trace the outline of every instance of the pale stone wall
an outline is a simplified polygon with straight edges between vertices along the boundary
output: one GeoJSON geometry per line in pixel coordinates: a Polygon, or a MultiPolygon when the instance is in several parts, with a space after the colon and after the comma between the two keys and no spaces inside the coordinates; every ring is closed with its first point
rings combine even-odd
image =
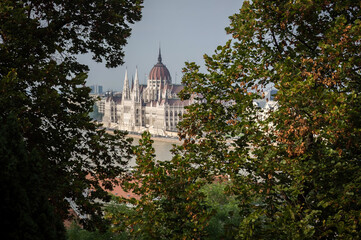
{"type": "MultiPolygon", "coordinates": [[[[136,132],[140,133],[144,131],[148,131],[152,134],[163,136],[176,136],[177,125],[181,119],[180,115],[184,114],[184,104],[178,98],[176,93],[172,92],[173,86],[170,79],[148,79],[147,85],[140,85],[137,73],[135,79],[134,86],[130,89],[127,72],[126,72],[124,81],[123,92],[115,95],[108,96],[107,100],[103,98],[104,114],[102,121],[105,127],[110,127],[131,132],[136,132]],[[168,101],[172,99],[172,104],[168,101]],[[175,101],[178,104],[173,104],[175,101]]],[[[178,92],[181,86],[177,85],[176,87],[178,92]]]]}

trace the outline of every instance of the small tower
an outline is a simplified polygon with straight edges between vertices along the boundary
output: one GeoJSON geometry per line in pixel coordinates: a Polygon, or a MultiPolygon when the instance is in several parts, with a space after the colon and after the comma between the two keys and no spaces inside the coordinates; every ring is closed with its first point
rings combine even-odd
{"type": "Polygon", "coordinates": [[[138,73],[138,69],[136,68],[135,78],[133,90],[133,101],[138,102],[140,102],[140,89],[139,82],[138,73]]]}
{"type": "Polygon", "coordinates": [[[123,101],[125,100],[129,100],[130,98],[130,92],[129,83],[127,69],[126,69],[124,82],[123,89],[122,99],[123,101]]]}

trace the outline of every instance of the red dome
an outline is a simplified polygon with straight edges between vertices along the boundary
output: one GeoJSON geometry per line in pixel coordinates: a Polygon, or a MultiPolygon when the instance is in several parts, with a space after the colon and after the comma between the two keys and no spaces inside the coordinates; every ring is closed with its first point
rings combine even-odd
{"type": "Polygon", "coordinates": [[[168,69],[167,68],[162,62],[161,54],[159,50],[158,62],[151,70],[149,74],[149,79],[154,80],[165,80],[170,83],[171,83],[171,76],[168,69]]]}
{"type": "Polygon", "coordinates": [[[169,71],[166,66],[161,63],[157,63],[151,70],[149,74],[149,79],[154,80],[165,80],[170,81],[171,79],[171,77],[169,71]]]}

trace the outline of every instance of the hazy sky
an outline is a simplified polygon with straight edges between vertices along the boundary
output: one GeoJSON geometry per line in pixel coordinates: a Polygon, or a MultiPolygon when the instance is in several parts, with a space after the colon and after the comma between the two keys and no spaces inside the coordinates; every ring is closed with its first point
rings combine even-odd
{"type": "MultiPolygon", "coordinates": [[[[218,45],[222,45],[231,37],[225,33],[224,28],[228,26],[230,22],[228,17],[239,11],[242,4],[242,0],[145,0],[144,7],[142,13],[142,20],[132,25],[132,33],[125,48],[125,64],[114,69],[106,69],[103,63],[98,64],[90,60],[90,56],[84,55],[79,57],[80,61],[89,65],[90,69],[88,81],[88,85],[98,84],[103,86],[103,90],[121,90],[123,86],[124,74],[127,66],[129,80],[134,74],[137,65],[140,83],[146,83],[146,76],[157,62],[159,43],[161,44],[161,49],[163,62],[169,70],[172,77],[173,82],[180,83],[182,74],[182,69],[185,65],[185,61],[195,62],[203,67],[203,57],[204,53],[213,54],[218,45]]],[[[205,67],[201,70],[205,71],[205,67]]]]}

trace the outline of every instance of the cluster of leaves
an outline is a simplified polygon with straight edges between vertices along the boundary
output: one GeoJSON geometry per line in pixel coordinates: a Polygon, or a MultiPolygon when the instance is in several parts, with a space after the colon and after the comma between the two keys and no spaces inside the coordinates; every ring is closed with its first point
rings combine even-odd
{"type": "Polygon", "coordinates": [[[128,177],[124,179],[123,186],[124,190],[132,193],[140,197],[127,198],[123,198],[122,202],[132,206],[134,211],[131,215],[117,215],[109,216],[115,226],[117,231],[128,231],[133,239],[164,239],[201,238],[207,235],[205,228],[208,219],[212,211],[206,205],[204,201],[205,195],[200,190],[202,186],[206,183],[205,178],[199,175],[200,173],[194,171],[188,155],[179,154],[180,150],[174,149],[174,156],[172,160],[163,162],[156,162],[153,148],[149,133],[144,132],[138,146],[135,147],[136,161],[137,165],[128,177]]]}
{"type": "Polygon", "coordinates": [[[99,230],[93,231],[88,231],[84,229],[74,222],[67,231],[67,239],[70,240],[110,240],[108,239],[117,240],[127,240],[128,238],[126,234],[120,234],[114,233],[109,230],[105,232],[100,232],[99,230]]]}
{"type": "Polygon", "coordinates": [[[206,229],[208,236],[204,239],[212,239],[216,240],[221,239],[233,239],[237,236],[238,228],[239,223],[241,220],[239,213],[238,202],[234,195],[227,194],[227,186],[231,183],[222,181],[212,183],[204,186],[200,191],[204,193],[206,197],[205,202],[208,207],[213,210],[214,215],[210,218],[207,224],[206,229]]]}
{"type": "Polygon", "coordinates": [[[230,184],[221,179],[217,182],[206,181],[207,177],[194,173],[191,165],[186,165],[189,160],[183,159],[177,149],[173,159],[165,162],[156,162],[149,133],[144,133],[140,142],[135,148],[137,159],[137,165],[123,184],[124,190],[136,196],[131,198],[125,197],[117,199],[118,204],[106,208],[106,218],[111,221],[112,229],[115,233],[128,235],[128,239],[233,239],[240,219],[237,201],[234,196],[225,195],[226,187],[230,184]]]}
{"type": "Polygon", "coordinates": [[[183,100],[195,95],[197,102],[188,108],[188,113],[181,124],[180,136],[185,140],[185,147],[196,151],[194,155],[209,153],[209,157],[217,162],[207,166],[208,172],[230,176],[233,184],[228,191],[238,196],[241,219],[238,229],[239,238],[260,239],[288,239],[333,238],[353,239],[358,237],[361,229],[360,175],[361,159],[360,153],[361,133],[360,113],[361,109],[361,56],[361,9],[358,1],[291,1],[287,0],[275,1],[255,0],[251,2],[245,1],[239,13],[230,17],[231,25],[227,30],[234,40],[219,48],[215,55],[205,57],[208,74],[199,73],[199,67],[193,63],[187,64],[183,81],[186,86],[182,94],[183,100]],[[264,93],[264,88],[271,85],[278,89],[277,97],[278,111],[268,111],[266,119],[254,102],[264,93]]]}
{"type": "Polygon", "coordinates": [[[54,208],[57,215],[64,219],[68,217],[69,203],[65,199],[73,199],[81,213],[92,215],[91,220],[83,223],[85,227],[93,228],[98,219],[101,223],[101,206],[98,200],[108,201],[109,197],[104,189],[111,189],[116,177],[124,172],[124,165],[131,156],[130,140],[126,138],[124,133],[117,132],[113,135],[108,134],[89,118],[94,101],[89,95],[90,88],[85,87],[87,66],[80,64],[76,61],[76,54],[91,52],[95,61],[105,60],[108,67],[114,67],[122,63],[123,53],[122,48],[130,34],[130,25],[141,18],[142,0],[124,0],[120,1],[106,0],[74,0],[70,1],[58,0],[5,0],[0,3],[0,125],[4,124],[9,115],[13,114],[19,125],[19,130],[24,141],[25,151],[29,154],[36,150],[38,157],[42,160],[37,167],[44,176],[35,187],[45,192],[46,198],[54,208]],[[85,190],[92,190],[92,194],[85,196],[85,190]]]}
{"type": "Polygon", "coordinates": [[[15,116],[12,114],[5,119],[0,126],[0,154],[1,158],[0,167],[0,189],[2,196],[0,200],[0,209],[1,215],[4,220],[1,227],[3,238],[8,239],[65,239],[65,230],[62,222],[54,213],[54,209],[47,200],[47,193],[42,189],[37,187],[45,180],[40,168],[44,160],[39,157],[38,151],[34,149],[29,153],[25,146],[20,127],[15,116]]]}

